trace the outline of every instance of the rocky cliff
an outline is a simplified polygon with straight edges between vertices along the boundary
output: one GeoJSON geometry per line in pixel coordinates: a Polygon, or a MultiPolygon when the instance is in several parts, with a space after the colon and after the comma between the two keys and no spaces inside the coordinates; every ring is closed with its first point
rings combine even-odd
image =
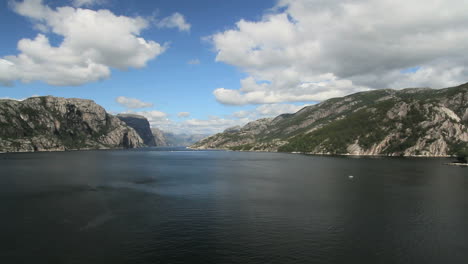
{"type": "Polygon", "coordinates": [[[163,131],[157,128],[151,128],[151,131],[153,135],[155,142],[157,146],[168,146],[167,140],[165,136],[163,131]]]}
{"type": "Polygon", "coordinates": [[[116,117],[107,113],[101,106],[90,100],[61,98],[49,96],[35,97],[21,101],[9,100],[0,100],[0,152],[33,151],[57,151],[81,149],[134,148],[144,146],[144,142],[136,132],[116,117]]]}
{"type": "Polygon", "coordinates": [[[145,145],[150,146],[155,146],[157,145],[155,141],[155,139],[152,133],[149,122],[144,116],[132,114],[120,114],[116,116],[122,121],[135,130],[143,140],[145,145]]]}
{"type": "Polygon", "coordinates": [[[249,123],[243,127],[232,128],[203,140],[193,145],[192,148],[204,149],[209,148],[243,150],[299,152],[319,154],[334,154],[410,156],[416,155],[429,156],[445,156],[454,154],[458,149],[466,149],[468,145],[468,83],[457,87],[436,90],[432,89],[420,88],[397,90],[388,89],[357,93],[341,98],[334,98],[315,105],[306,107],[294,114],[286,114],[270,119],[262,119],[249,123]]]}

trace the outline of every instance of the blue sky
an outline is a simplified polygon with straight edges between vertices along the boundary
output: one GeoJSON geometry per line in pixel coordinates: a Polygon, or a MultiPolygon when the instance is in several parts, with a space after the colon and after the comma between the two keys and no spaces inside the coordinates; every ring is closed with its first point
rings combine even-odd
{"type": "Polygon", "coordinates": [[[451,1],[420,10],[425,1],[381,1],[363,0],[347,5],[335,1],[285,0],[228,1],[210,0],[191,1],[187,0],[132,1],[122,0],[13,0],[0,2],[0,97],[20,99],[36,95],[49,95],[92,99],[112,113],[133,112],[147,116],[153,126],[176,132],[212,133],[262,117],[272,117],[284,112],[293,112],[308,104],[355,92],[381,88],[400,88],[421,86],[439,88],[464,82],[466,74],[466,54],[467,19],[463,12],[468,11],[462,1],[451,1]],[[79,32],[92,20],[101,21],[93,26],[94,33],[79,32]],[[421,26],[425,23],[440,29],[435,33],[421,26]],[[449,18],[437,16],[439,9],[444,9],[449,18]],[[397,20],[394,15],[402,9],[406,11],[397,20]],[[453,37],[446,33],[457,33],[460,37],[453,37]]]}
{"type": "MultiPolygon", "coordinates": [[[[158,110],[167,113],[169,117],[178,120],[177,116],[178,112],[189,112],[192,118],[205,119],[212,115],[224,116],[245,107],[225,106],[217,102],[212,93],[216,87],[238,87],[243,73],[232,66],[215,61],[216,54],[209,42],[202,39],[214,33],[232,27],[239,19],[259,19],[264,10],[274,5],[274,1],[227,1],[221,5],[217,0],[190,1],[184,0],[172,1],[128,1],[108,0],[101,4],[82,7],[94,9],[107,9],[120,16],[166,17],[176,12],[180,12],[191,26],[190,32],[181,32],[174,28],[163,28],[151,27],[143,31],[141,36],[162,43],[169,42],[169,48],[157,58],[148,62],[147,66],[141,69],[131,69],[124,71],[113,69],[111,77],[105,80],[85,84],[78,87],[70,86],[53,86],[40,81],[29,83],[16,82],[12,87],[1,87],[0,97],[24,98],[36,95],[49,95],[92,99],[112,112],[123,112],[129,110],[114,101],[119,95],[153,103],[154,107],[138,109],[144,111],[158,110]],[[199,61],[199,64],[188,64],[192,60],[199,61]]],[[[0,8],[0,31],[4,37],[0,44],[0,57],[17,53],[17,42],[23,38],[34,38],[38,32],[33,27],[31,20],[14,12],[5,0],[0,8]]],[[[62,6],[63,1],[43,1],[51,7],[62,6]]],[[[59,45],[62,38],[53,34],[48,34],[59,45]]]]}

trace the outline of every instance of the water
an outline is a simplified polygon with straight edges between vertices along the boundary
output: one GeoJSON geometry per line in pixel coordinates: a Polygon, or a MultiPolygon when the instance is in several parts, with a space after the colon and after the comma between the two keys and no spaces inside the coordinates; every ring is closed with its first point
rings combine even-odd
{"type": "Polygon", "coordinates": [[[466,263],[468,255],[468,169],[443,165],[445,159],[355,158],[310,156],[272,153],[251,153],[212,151],[169,151],[172,149],[146,149],[134,151],[99,151],[52,153],[0,154],[0,259],[5,263],[258,263],[466,263]]]}

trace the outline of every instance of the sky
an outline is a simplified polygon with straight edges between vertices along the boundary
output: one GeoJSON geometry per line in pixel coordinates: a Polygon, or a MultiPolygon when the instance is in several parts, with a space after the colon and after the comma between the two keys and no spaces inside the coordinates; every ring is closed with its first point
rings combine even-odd
{"type": "Polygon", "coordinates": [[[266,0],[244,1],[192,0],[0,0],[0,98],[22,99],[41,95],[92,99],[111,113],[134,113],[146,116],[153,127],[176,133],[197,133],[210,134],[260,118],[295,112],[306,106],[331,98],[374,89],[420,87],[442,88],[457,85],[468,81],[468,4],[460,0],[266,0]]]}

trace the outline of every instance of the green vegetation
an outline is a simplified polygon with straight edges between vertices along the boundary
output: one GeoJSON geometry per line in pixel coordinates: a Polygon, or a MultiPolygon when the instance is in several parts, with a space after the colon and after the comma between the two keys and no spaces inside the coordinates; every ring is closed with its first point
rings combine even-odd
{"type": "Polygon", "coordinates": [[[468,163],[468,144],[464,142],[458,142],[454,144],[453,144],[450,146],[451,150],[451,154],[455,156],[456,157],[458,162],[463,163],[468,163]]]}
{"type": "MultiPolygon", "coordinates": [[[[275,149],[286,152],[306,152],[340,154],[348,153],[347,147],[357,142],[361,149],[368,150],[385,139],[390,138],[381,149],[377,150],[379,154],[396,155],[403,155],[419,143],[422,145],[409,152],[413,154],[426,154],[430,151],[429,146],[441,137],[450,145],[455,138],[451,138],[453,134],[449,131],[438,131],[438,126],[447,121],[454,122],[453,120],[445,120],[438,107],[445,106],[461,117],[465,114],[467,103],[465,99],[468,92],[468,83],[461,86],[437,90],[431,89],[377,90],[358,93],[339,98],[333,98],[316,105],[307,107],[294,114],[287,114],[279,116],[270,122],[263,122],[264,127],[245,128],[240,132],[221,133],[197,143],[197,146],[205,146],[225,148],[236,150],[270,150],[275,149]],[[252,144],[242,144],[248,141],[252,144]]],[[[460,122],[468,127],[468,119],[460,122]]],[[[463,150],[459,156],[464,156],[463,150]]]]}
{"type": "Polygon", "coordinates": [[[336,154],[347,153],[347,146],[358,140],[361,147],[367,149],[371,147],[374,143],[379,142],[385,137],[385,128],[386,120],[385,115],[394,103],[390,100],[379,103],[372,109],[363,109],[348,115],[342,119],[332,122],[327,125],[308,134],[302,134],[291,139],[290,143],[279,148],[279,151],[290,152],[296,151],[305,152],[314,152],[319,147],[321,151],[336,154]]]}
{"type": "Polygon", "coordinates": [[[237,151],[246,151],[250,150],[254,148],[254,145],[250,144],[243,144],[245,145],[234,146],[229,148],[230,150],[237,151]]]}
{"type": "Polygon", "coordinates": [[[402,126],[399,133],[397,137],[393,139],[389,142],[389,146],[384,150],[384,154],[400,153],[401,155],[407,149],[416,145],[417,141],[424,136],[426,130],[417,125],[426,120],[425,114],[416,106],[412,106],[409,110],[406,117],[401,121],[402,126]]]}
{"type": "Polygon", "coordinates": [[[457,160],[461,163],[468,163],[468,149],[466,149],[457,153],[457,160]]]}

